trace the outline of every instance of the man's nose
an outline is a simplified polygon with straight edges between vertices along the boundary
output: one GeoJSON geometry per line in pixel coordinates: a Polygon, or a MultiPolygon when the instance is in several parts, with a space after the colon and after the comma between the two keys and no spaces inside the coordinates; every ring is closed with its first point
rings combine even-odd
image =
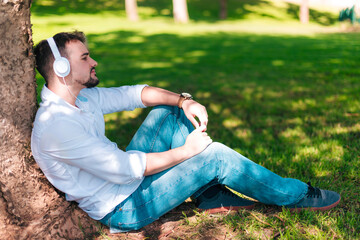
{"type": "Polygon", "coordinates": [[[95,67],[99,64],[95,61],[95,60],[91,58],[92,60],[92,66],[95,67]]]}

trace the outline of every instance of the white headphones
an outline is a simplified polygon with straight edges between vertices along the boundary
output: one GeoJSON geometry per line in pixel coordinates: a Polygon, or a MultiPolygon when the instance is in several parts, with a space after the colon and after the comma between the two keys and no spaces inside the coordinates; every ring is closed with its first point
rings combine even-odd
{"type": "Polygon", "coordinates": [[[56,75],[60,77],[66,77],[70,72],[70,64],[68,60],[64,57],[61,56],[59,51],[53,38],[51,37],[52,38],[48,38],[47,41],[55,58],[55,60],[53,64],[53,68],[56,75]]]}

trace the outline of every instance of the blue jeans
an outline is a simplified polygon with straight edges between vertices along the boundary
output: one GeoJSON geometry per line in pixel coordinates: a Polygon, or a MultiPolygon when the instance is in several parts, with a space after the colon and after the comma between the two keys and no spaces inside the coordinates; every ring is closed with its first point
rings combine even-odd
{"type": "MultiPolygon", "coordinates": [[[[156,174],[145,177],[143,181],[137,190],[100,221],[111,228],[112,232],[122,232],[139,229],[151,223],[169,211],[182,203],[191,196],[197,197],[208,188],[215,184],[223,184],[238,192],[255,199],[262,203],[282,206],[295,203],[305,196],[307,189],[307,185],[299,180],[281,177],[248,159],[235,151],[222,144],[214,142],[207,147],[203,152],[171,168],[156,174]]],[[[180,109],[176,107],[166,106],[154,107],[135,135],[126,150],[137,150],[145,152],[163,152],[183,145],[188,134],[193,130],[193,126],[180,109]]]]}

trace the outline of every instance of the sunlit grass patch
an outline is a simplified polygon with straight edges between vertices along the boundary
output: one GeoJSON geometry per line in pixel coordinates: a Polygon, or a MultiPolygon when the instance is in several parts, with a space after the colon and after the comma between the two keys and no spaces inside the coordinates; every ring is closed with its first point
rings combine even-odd
{"type": "Polygon", "coordinates": [[[323,152],[322,156],[327,159],[335,160],[341,160],[344,154],[344,150],[342,145],[336,140],[330,140],[332,141],[325,142],[321,144],[320,143],[319,150],[323,152]]]}
{"type": "Polygon", "coordinates": [[[306,146],[304,147],[299,149],[297,154],[295,158],[300,159],[305,159],[303,158],[310,159],[319,159],[320,155],[320,153],[319,149],[313,146],[306,146]]]}
{"type": "Polygon", "coordinates": [[[360,123],[356,123],[355,125],[349,126],[343,126],[340,124],[335,125],[337,126],[331,127],[325,130],[330,134],[344,134],[354,132],[360,132],[360,123]]]}
{"type": "Polygon", "coordinates": [[[284,129],[286,130],[281,133],[280,132],[280,137],[284,139],[284,141],[290,142],[302,145],[303,144],[310,144],[311,142],[310,138],[307,135],[303,130],[301,127],[298,126],[294,128],[290,128],[284,129]]]}

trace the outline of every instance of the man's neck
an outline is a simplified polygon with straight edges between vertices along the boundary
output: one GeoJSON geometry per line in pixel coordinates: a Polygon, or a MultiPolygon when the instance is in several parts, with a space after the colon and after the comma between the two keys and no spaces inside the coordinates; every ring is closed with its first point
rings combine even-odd
{"type": "Polygon", "coordinates": [[[70,104],[76,107],[75,102],[79,93],[81,89],[75,89],[70,86],[66,87],[66,85],[58,82],[59,83],[52,83],[54,84],[49,83],[47,86],[49,90],[50,90],[56,94],[70,104]]]}

